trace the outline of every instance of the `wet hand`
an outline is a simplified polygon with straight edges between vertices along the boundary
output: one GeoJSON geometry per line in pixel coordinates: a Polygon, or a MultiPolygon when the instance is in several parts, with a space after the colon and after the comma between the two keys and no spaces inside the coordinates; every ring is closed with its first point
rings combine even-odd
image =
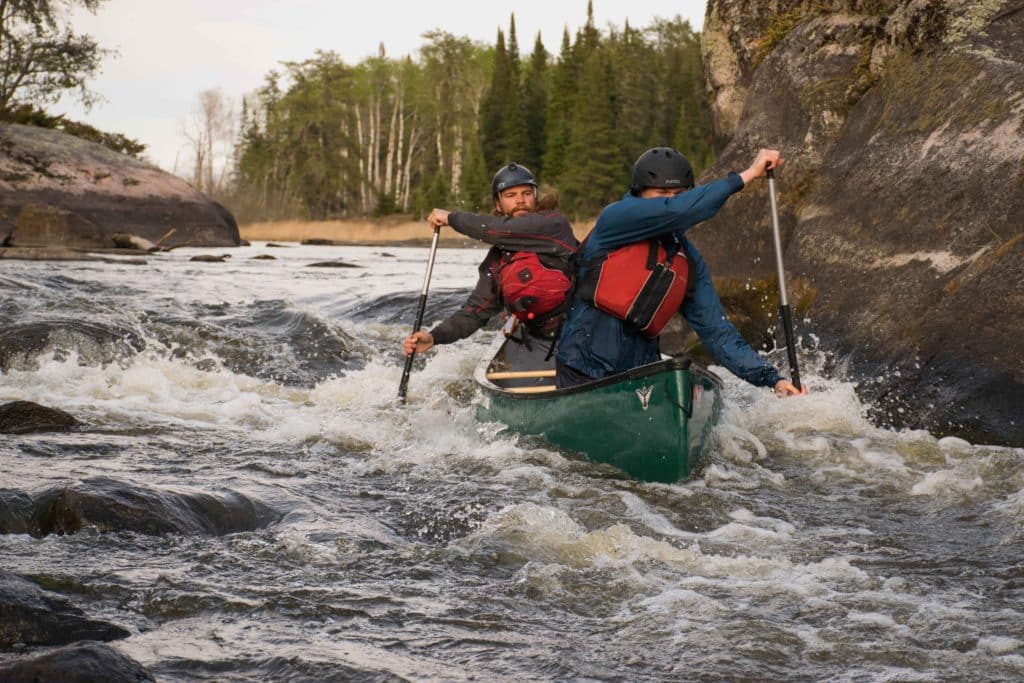
{"type": "Polygon", "coordinates": [[[407,337],[404,342],[404,351],[405,355],[411,355],[415,349],[415,353],[423,353],[429,350],[434,344],[433,336],[427,332],[421,331],[417,331],[407,337]]]}
{"type": "Polygon", "coordinates": [[[430,213],[427,218],[428,223],[434,228],[445,226],[449,226],[448,219],[450,212],[443,209],[435,208],[430,213]]]}
{"type": "Polygon", "coordinates": [[[797,389],[789,380],[781,379],[775,385],[774,390],[777,397],[784,398],[795,395],[806,395],[808,392],[806,385],[802,385],[800,389],[797,389]]]}

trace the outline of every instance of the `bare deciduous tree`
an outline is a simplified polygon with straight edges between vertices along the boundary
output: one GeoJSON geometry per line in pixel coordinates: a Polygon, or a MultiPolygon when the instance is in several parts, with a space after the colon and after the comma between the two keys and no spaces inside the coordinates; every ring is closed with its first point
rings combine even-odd
{"type": "Polygon", "coordinates": [[[233,147],[235,135],[235,114],[233,101],[226,96],[220,87],[200,92],[191,119],[183,124],[183,133],[192,156],[192,168],[190,180],[197,189],[211,195],[219,193],[225,189],[231,168],[233,147]]]}

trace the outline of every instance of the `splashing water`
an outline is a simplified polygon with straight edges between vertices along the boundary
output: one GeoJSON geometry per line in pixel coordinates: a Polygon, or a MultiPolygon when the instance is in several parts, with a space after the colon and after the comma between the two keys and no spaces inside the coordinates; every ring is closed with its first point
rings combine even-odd
{"type": "MultiPolygon", "coordinates": [[[[201,536],[91,527],[69,535],[0,534],[0,567],[56,587],[90,614],[128,627],[132,636],[112,644],[165,680],[241,680],[355,678],[426,680],[1020,680],[1024,671],[1024,451],[874,427],[850,382],[819,376],[812,356],[803,374],[812,394],[781,401],[716,369],[727,384],[724,414],[700,474],[674,485],[638,483],[565,452],[475,421],[472,370],[489,341],[483,333],[417,358],[405,408],[395,402],[402,363],[399,346],[413,319],[426,249],[303,247],[271,250],[260,244],[222,264],[191,264],[187,248],[154,257],[146,268],[101,264],[3,262],[0,401],[27,400],[66,410],[88,425],[83,431],[3,437],[4,501],[63,487],[88,494],[99,477],[132,490],[187,495],[235,493],[275,510],[273,521],[251,531],[201,536]],[[320,269],[305,266],[336,256],[362,268],[320,269]],[[249,260],[257,252],[274,253],[277,261],[249,260]]],[[[460,306],[474,280],[481,250],[439,251],[425,320],[436,322],[460,306]]]]}

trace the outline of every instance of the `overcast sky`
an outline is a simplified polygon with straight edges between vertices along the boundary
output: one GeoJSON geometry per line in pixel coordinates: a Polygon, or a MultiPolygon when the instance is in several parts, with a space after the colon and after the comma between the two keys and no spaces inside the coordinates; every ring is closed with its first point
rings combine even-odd
{"type": "MultiPolygon", "coordinates": [[[[103,46],[117,50],[118,55],[107,59],[91,88],[105,99],[87,113],[75,102],[65,101],[52,109],[110,132],[121,132],[148,145],[147,158],[168,170],[173,170],[179,153],[178,170],[184,172],[187,166],[183,126],[195,108],[198,92],[219,87],[236,101],[262,84],[265,74],[283,61],[308,59],[317,49],[334,50],[350,65],[375,54],[382,41],[389,56],[416,55],[423,33],[436,28],[493,45],[499,25],[504,31],[514,10],[520,50],[528,54],[539,30],[548,51],[558,52],[564,27],[568,26],[571,37],[586,19],[587,0],[517,0],[513,3],[471,2],[467,0],[382,0],[352,3],[326,0],[108,0],[95,15],[76,11],[73,24],[76,32],[91,34],[103,46]]],[[[603,31],[610,23],[620,28],[627,19],[633,27],[646,27],[655,17],[670,18],[678,14],[701,31],[706,0],[681,0],[669,3],[642,3],[619,0],[594,0],[595,23],[603,31]]]]}

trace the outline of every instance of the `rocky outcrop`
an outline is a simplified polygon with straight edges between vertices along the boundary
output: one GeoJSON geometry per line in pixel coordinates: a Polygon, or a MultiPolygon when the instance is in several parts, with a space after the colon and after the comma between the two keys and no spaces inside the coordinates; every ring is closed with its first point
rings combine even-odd
{"type": "MultiPolygon", "coordinates": [[[[702,40],[721,153],[705,180],[745,166],[758,147],[780,147],[788,161],[778,176],[780,216],[791,297],[804,303],[802,331],[817,333],[835,361],[835,370],[860,380],[859,391],[881,421],[991,443],[1024,444],[1024,229],[1024,3],[1019,0],[832,0],[780,0],[769,3],[710,0],[702,40]]],[[[690,233],[717,275],[740,283],[773,277],[774,261],[766,188],[763,182],[732,199],[716,218],[690,233]]]]}
{"type": "Polygon", "coordinates": [[[191,188],[186,182],[147,163],[57,131],[0,122],[0,247],[53,247],[102,248],[115,246],[114,235],[133,235],[168,248],[181,245],[210,246],[237,246],[241,243],[234,217],[222,206],[191,188]]]}

